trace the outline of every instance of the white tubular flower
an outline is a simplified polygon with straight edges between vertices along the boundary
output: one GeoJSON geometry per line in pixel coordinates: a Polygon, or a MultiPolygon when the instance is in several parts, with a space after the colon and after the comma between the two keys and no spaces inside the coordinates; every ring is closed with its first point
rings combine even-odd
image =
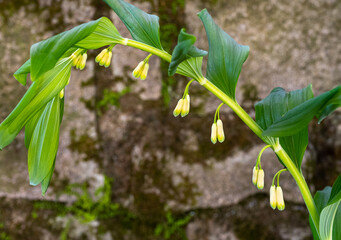
{"type": "Polygon", "coordinates": [[[64,94],[65,92],[63,88],[59,93],[59,97],[61,100],[64,96],[64,94]]]}
{"type": "Polygon", "coordinates": [[[213,123],[211,129],[211,141],[214,145],[217,141],[217,124],[215,123],[213,123]]]}
{"type": "Polygon", "coordinates": [[[224,142],[225,138],[224,132],[223,125],[222,121],[219,118],[217,121],[217,134],[218,140],[220,143],[224,142]]]}
{"type": "Polygon", "coordinates": [[[277,205],[276,189],[275,185],[272,185],[270,189],[270,204],[271,208],[275,210],[277,205]]]}
{"type": "Polygon", "coordinates": [[[259,169],[258,171],[257,182],[257,188],[260,190],[264,188],[264,171],[263,169],[259,169]]]}
{"type": "Polygon", "coordinates": [[[184,100],[181,113],[181,117],[184,117],[188,115],[190,108],[190,96],[187,94],[184,100]]]}
{"type": "Polygon", "coordinates": [[[108,68],[110,66],[112,57],[112,51],[109,51],[107,55],[106,61],[104,65],[105,68],[108,68]]]}
{"type": "Polygon", "coordinates": [[[175,117],[179,116],[182,110],[184,100],[181,98],[178,102],[173,112],[174,117],[175,117]]]}
{"type": "Polygon", "coordinates": [[[276,196],[277,206],[278,210],[283,211],[285,208],[285,204],[283,194],[282,188],[279,186],[277,186],[276,191],[276,196]]]}
{"type": "Polygon", "coordinates": [[[256,186],[257,186],[257,182],[258,172],[259,171],[256,166],[253,168],[252,183],[256,186]]]}
{"type": "Polygon", "coordinates": [[[83,70],[85,67],[87,58],[87,54],[85,52],[80,58],[78,68],[79,70],[83,70]]]}
{"type": "Polygon", "coordinates": [[[140,78],[141,80],[145,80],[148,74],[149,66],[149,59],[152,55],[153,54],[149,54],[144,60],[140,62],[136,68],[134,70],[132,74],[134,78],[140,78]]]}
{"type": "Polygon", "coordinates": [[[105,53],[101,59],[100,58],[99,64],[100,66],[104,66],[106,63],[109,56],[107,53],[106,54],[105,53]]]}

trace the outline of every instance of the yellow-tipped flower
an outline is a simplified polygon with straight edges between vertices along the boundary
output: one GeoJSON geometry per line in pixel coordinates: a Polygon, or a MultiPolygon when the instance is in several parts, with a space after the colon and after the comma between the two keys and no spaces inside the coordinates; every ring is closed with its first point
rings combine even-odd
{"type": "Polygon", "coordinates": [[[277,208],[278,210],[283,211],[285,208],[285,204],[283,194],[282,188],[279,186],[277,186],[276,190],[276,194],[277,208]]]}
{"type": "Polygon", "coordinates": [[[112,58],[112,49],[110,49],[110,47],[106,49],[103,49],[97,56],[95,60],[100,66],[105,66],[103,67],[108,68],[110,66],[112,58]]]}
{"type": "Polygon", "coordinates": [[[133,76],[136,78],[140,78],[141,80],[145,80],[147,76],[149,68],[149,63],[144,61],[141,61],[138,65],[134,70],[133,72],[133,76]]]}
{"type": "Polygon", "coordinates": [[[98,63],[101,61],[104,56],[108,51],[108,49],[103,49],[96,57],[95,62],[98,63]]]}
{"type": "Polygon", "coordinates": [[[257,188],[261,190],[262,189],[264,188],[264,171],[263,169],[259,169],[258,171],[257,180],[257,188]]]}
{"type": "Polygon", "coordinates": [[[213,123],[211,129],[211,141],[214,145],[217,141],[217,123],[213,123]]]}
{"type": "Polygon", "coordinates": [[[173,112],[174,117],[175,117],[179,116],[182,111],[183,104],[184,100],[182,97],[178,102],[173,112]]]}
{"type": "Polygon", "coordinates": [[[64,96],[64,94],[65,92],[63,88],[59,93],[59,97],[61,100],[64,96]]]}
{"type": "Polygon", "coordinates": [[[221,144],[225,139],[224,131],[223,127],[223,124],[221,120],[219,118],[217,121],[217,134],[218,140],[221,144]]]}
{"type": "Polygon", "coordinates": [[[85,67],[87,58],[87,54],[86,53],[82,54],[81,59],[80,57],[78,69],[81,70],[83,70],[85,67]]]}
{"type": "Polygon", "coordinates": [[[74,66],[77,68],[75,69],[83,70],[86,64],[87,56],[87,54],[86,53],[80,54],[82,53],[76,53],[78,54],[73,53],[71,56],[72,62],[73,60],[72,66],[74,66]]]}
{"type": "Polygon", "coordinates": [[[134,70],[132,74],[134,78],[140,78],[141,80],[145,80],[148,74],[149,66],[149,59],[152,55],[153,54],[149,54],[144,60],[140,62],[136,68],[134,70]]]}
{"type": "Polygon", "coordinates": [[[270,204],[271,208],[275,210],[277,205],[276,189],[275,185],[272,185],[270,189],[270,204]]]}
{"type": "Polygon", "coordinates": [[[184,100],[181,113],[181,117],[184,117],[188,115],[190,108],[190,96],[187,94],[184,100]]]}
{"type": "Polygon", "coordinates": [[[256,186],[257,186],[257,182],[258,172],[259,171],[257,167],[256,166],[253,168],[252,183],[256,186]]]}

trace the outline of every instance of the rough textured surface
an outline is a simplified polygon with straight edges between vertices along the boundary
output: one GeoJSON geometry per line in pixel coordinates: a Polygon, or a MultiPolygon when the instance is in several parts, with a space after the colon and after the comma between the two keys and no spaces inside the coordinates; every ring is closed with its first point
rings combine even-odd
{"type": "MultiPolygon", "coordinates": [[[[266,188],[260,192],[251,184],[251,173],[262,144],[236,116],[226,107],[222,107],[221,114],[226,133],[226,141],[222,144],[211,145],[209,137],[215,109],[220,102],[197,84],[193,84],[190,89],[192,103],[190,115],[185,118],[173,118],[172,111],[186,84],[186,79],[180,77],[168,78],[166,73],[167,65],[154,56],[150,61],[151,70],[146,81],[139,81],[131,77],[133,68],[148,54],[128,47],[117,46],[114,51],[113,62],[109,69],[103,69],[93,62],[97,52],[89,52],[89,60],[84,71],[73,71],[70,84],[66,90],[66,106],[55,173],[46,197],[41,197],[39,187],[29,187],[25,151],[22,133],[6,148],[0,153],[0,233],[13,239],[26,239],[29,235],[37,239],[58,239],[62,232],[67,232],[68,239],[165,239],[155,235],[154,230],[161,224],[167,224],[167,210],[171,209],[176,219],[181,219],[188,215],[194,215],[186,228],[188,239],[310,239],[307,214],[297,187],[288,173],[281,174],[281,183],[287,203],[287,211],[279,213],[269,208],[267,193],[272,177],[281,167],[273,153],[269,149],[264,153],[262,163],[266,176],[266,188]],[[123,215],[132,216],[97,220],[84,224],[71,213],[60,217],[60,208],[50,207],[62,200],[61,206],[70,204],[75,198],[65,194],[58,196],[71,183],[85,183],[91,194],[103,184],[105,175],[115,179],[112,191],[112,201],[120,203],[124,208],[123,215]],[[121,92],[128,86],[130,91],[115,100],[113,105],[106,102],[107,97],[121,92]],[[48,208],[35,210],[37,200],[53,204],[48,208]]],[[[158,14],[162,23],[162,40],[166,49],[172,50],[181,26],[198,37],[197,46],[207,50],[207,42],[203,26],[196,16],[197,12],[206,7],[220,26],[239,42],[251,46],[250,55],[242,71],[237,92],[237,100],[253,115],[253,104],[268,94],[273,87],[280,86],[290,90],[301,88],[312,82],[316,94],[330,89],[341,82],[341,46],[339,42],[341,30],[341,3],[335,0],[321,1],[307,1],[301,0],[287,3],[275,1],[197,0],[157,0],[153,1],[131,1],[144,10],[158,14]]],[[[123,36],[129,36],[128,32],[112,11],[103,3],[97,0],[71,1],[0,1],[0,120],[4,119],[14,107],[27,88],[20,85],[11,75],[28,58],[30,45],[60,32],[104,15],[110,17],[123,36]]],[[[319,125],[313,122],[310,132],[311,140],[304,161],[304,171],[311,188],[315,191],[331,184],[341,170],[341,116],[340,111],[319,125]]],[[[174,234],[171,239],[183,239],[180,231],[174,234]]]]}

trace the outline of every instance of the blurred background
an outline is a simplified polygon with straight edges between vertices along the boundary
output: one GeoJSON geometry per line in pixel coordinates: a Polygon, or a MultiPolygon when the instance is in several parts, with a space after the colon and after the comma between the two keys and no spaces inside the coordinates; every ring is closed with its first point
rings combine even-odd
{"type": "MultiPolygon", "coordinates": [[[[108,70],[98,66],[93,60],[100,51],[90,51],[86,68],[82,71],[73,70],[70,84],[66,89],[66,105],[55,172],[45,198],[40,195],[40,187],[29,187],[27,167],[27,156],[22,133],[0,153],[0,239],[70,239],[161,240],[166,239],[185,240],[257,240],[312,239],[308,223],[308,214],[296,185],[287,172],[280,175],[287,209],[282,212],[272,210],[269,205],[268,193],[273,175],[282,167],[269,149],[264,152],[262,163],[266,177],[264,191],[258,191],[251,183],[252,170],[259,152],[264,145],[225,105],[221,111],[226,137],[225,143],[213,145],[210,141],[210,130],[218,100],[198,84],[191,84],[191,112],[186,118],[173,118],[172,112],[189,79],[179,76],[167,77],[167,65],[154,56],[150,59],[150,72],[146,81],[132,79],[131,71],[148,55],[138,50],[120,46],[115,46],[112,64],[108,70]]],[[[178,33],[182,27],[198,37],[197,47],[208,49],[204,28],[195,13],[206,7],[217,23],[239,43],[250,46],[250,55],[243,68],[237,88],[237,101],[254,117],[254,103],[267,96],[273,88],[279,86],[288,90],[301,89],[312,82],[315,95],[341,84],[341,2],[336,0],[265,1],[261,0],[130,0],[137,6],[160,17],[162,44],[170,53],[176,43],[178,33]]],[[[128,32],[113,11],[100,0],[0,0],[0,120],[5,119],[28,88],[19,84],[11,75],[29,58],[29,49],[32,44],[85,22],[104,16],[111,18],[123,36],[130,37],[128,32]]],[[[315,122],[310,126],[310,143],[304,159],[303,170],[309,185],[313,192],[332,184],[341,170],[341,112],[337,111],[320,125],[315,122]]]]}

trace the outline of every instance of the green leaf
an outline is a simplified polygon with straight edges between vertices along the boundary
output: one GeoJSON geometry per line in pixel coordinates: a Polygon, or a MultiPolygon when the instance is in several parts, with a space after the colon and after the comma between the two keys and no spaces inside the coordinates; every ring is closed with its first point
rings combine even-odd
{"type": "Polygon", "coordinates": [[[328,202],[328,205],[332,204],[340,200],[341,200],[341,173],[335,181],[333,185],[332,190],[330,196],[330,198],[328,202]]]}
{"type": "Polygon", "coordinates": [[[45,109],[45,107],[43,107],[29,120],[25,126],[25,136],[24,143],[25,141],[25,146],[28,150],[31,140],[31,138],[38,122],[45,109]]]}
{"type": "Polygon", "coordinates": [[[169,66],[168,72],[169,76],[170,76],[174,75],[179,64],[187,59],[191,58],[192,57],[201,57],[207,55],[207,52],[199,49],[194,46],[195,40],[196,42],[196,37],[193,35],[189,34],[185,32],[185,29],[181,29],[180,33],[178,37],[178,42],[174,49],[172,56],[171,62],[169,66]]]}
{"type": "Polygon", "coordinates": [[[341,107],[341,87],[338,92],[333,98],[329,100],[321,112],[317,114],[318,122],[320,123],[328,116],[338,108],[341,107]]]}
{"type": "Polygon", "coordinates": [[[39,77],[38,81],[33,82],[32,84],[21,100],[15,108],[9,115],[0,125],[0,149],[6,146],[13,141],[20,131],[37,112],[42,108],[55,96],[64,88],[68,81],[70,77],[71,69],[71,59],[67,58],[59,61],[55,67],[39,77]]]}
{"type": "Polygon", "coordinates": [[[46,106],[44,111],[41,115],[34,131],[30,143],[28,153],[28,167],[30,182],[31,185],[37,185],[41,183],[46,177],[50,175],[51,171],[54,164],[58,148],[59,140],[60,116],[60,100],[58,94],[46,106]]]}
{"type": "Polygon", "coordinates": [[[222,91],[235,100],[235,94],[237,82],[243,65],[247,58],[249,53],[249,47],[239,44],[225,32],[220,28],[216,25],[209,13],[204,8],[198,15],[205,27],[206,32],[208,37],[209,47],[209,52],[207,70],[207,78],[214,84],[222,91]]]}
{"type": "MultiPolygon", "coordinates": [[[[320,222],[319,220],[320,228],[320,232],[321,240],[326,240],[339,239],[337,238],[332,238],[333,234],[334,222],[336,217],[340,218],[339,217],[341,216],[336,216],[337,211],[338,213],[338,208],[340,204],[341,200],[338,201],[332,204],[326,206],[322,211],[320,217],[320,222]]],[[[337,226],[338,228],[341,226],[337,226]]]]}
{"type": "Polygon", "coordinates": [[[340,203],[335,216],[333,230],[332,237],[333,235],[332,239],[341,239],[341,203],[340,203]]]}
{"type": "Polygon", "coordinates": [[[155,15],[148,14],[136,7],[122,0],[104,0],[115,12],[123,22],[131,34],[134,40],[147,44],[159,49],[163,50],[160,40],[159,30],[160,26],[159,25],[159,17],[155,15]]]}
{"type": "Polygon", "coordinates": [[[176,73],[180,74],[182,75],[193,79],[200,80],[204,78],[201,71],[202,65],[203,57],[194,57],[196,58],[191,58],[181,62],[177,68],[176,73]]]}
{"type": "MultiPolygon", "coordinates": [[[[320,214],[323,209],[327,204],[330,197],[331,192],[332,188],[328,186],[329,187],[325,187],[322,191],[317,191],[314,197],[314,201],[317,209],[318,214],[320,215],[320,214]]],[[[320,240],[318,233],[316,229],[310,216],[309,217],[309,221],[311,229],[313,234],[314,240],[320,240]]]]}
{"type": "Polygon", "coordinates": [[[110,20],[104,17],[97,20],[82,24],[68,31],[64,32],[45,40],[32,45],[30,53],[31,57],[31,78],[33,82],[42,74],[53,68],[57,62],[63,55],[66,52],[73,46],[77,46],[89,49],[117,43],[124,39],[119,34],[114,26],[109,24],[110,20]],[[105,29],[110,30],[112,35],[104,34],[105,29]],[[97,39],[98,43],[94,43],[97,39]]]}
{"type": "Polygon", "coordinates": [[[98,25],[94,31],[87,37],[74,45],[81,48],[90,49],[97,49],[110,44],[114,43],[118,43],[122,41],[123,39],[120,34],[116,28],[110,20],[104,17],[99,21],[98,25]]]}
{"type": "Polygon", "coordinates": [[[31,60],[29,59],[14,73],[14,76],[17,80],[19,82],[23,85],[25,86],[27,82],[27,76],[30,72],[31,64],[31,60]]]}
{"type": "Polygon", "coordinates": [[[55,166],[55,163],[56,159],[54,159],[52,167],[50,171],[43,181],[41,183],[41,187],[42,195],[44,196],[47,191],[49,185],[51,181],[55,166]]]}
{"type": "MultiPolygon", "coordinates": [[[[297,133],[308,126],[309,122],[313,119],[313,117],[319,114],[327,111],[326,109],[330,109],[329,103],[334,100],[339,98],[339,92],[341,89],[341,85],[331,90],[298,105],[289,111],[283,116],[279,119],[278,119],[270,126],[267,129],[263,134],[265,136],[280,137],[289,136],[297,133]]],[[[332,112],[328,111],[328,114],[332,112]]],[[[336,108],[332,109],[335,110],[336,108]]]]}
{"type": "MultiPolygon", "coordinates": [[[[295,91],[287,92],[282,88],[277,88],[273,89],[271,93],[266,98],[259,102],[255,105],[256,113],[256,121],[262,129],[266,130],[285,114],[289,111],[294,108],[298,105],[312,98],[313,98],[313,94],[311,84],[305,88],[301,89],[295,91]]],[[[282,137],[279,139],[281,144],[283,148],[293,160],[298,169],[300,169],[304,153],[308,144],[308,128],[306,127],[297,133],[290,136],[282,137]]]]}

